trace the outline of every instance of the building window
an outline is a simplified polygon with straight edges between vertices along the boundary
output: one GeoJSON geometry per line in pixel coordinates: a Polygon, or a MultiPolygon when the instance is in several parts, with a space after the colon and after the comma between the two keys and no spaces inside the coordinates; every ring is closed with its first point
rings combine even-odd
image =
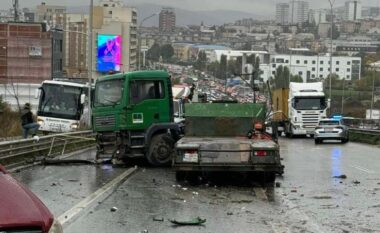
{"type": "Polygon", "coordinates": [[[308,64],[308,61],[306,60],[304,60],[304,64],[308,64]]]}
{"type": "Polygon", "coordinates": [[[107,12],[110,14],[112,14],[112,11],[107,12]]]}
{"type": "Polygon", "coordinates": [[[312,64],[316,64],[316,61],[314,60],[313,59],[312,64]]]}
{"type": "Polygon", "coordinates": [[[285,60],[285,63],[289,63],[289,60],[285,60]]]}
{"type": "Polygon", "coordinates": [[[347,72],[350,72],[350,68],[347,68],[347,72]]]}
{"type": "Polygon", "coordinates": [[[315,78],[315,74],[312,74],[311,77],[314,78],[315,78]]]}
{"type": "Polygon", "coordinates": [[[329,71],[330,71],[330,68],[326,69],[329,71]]]}
{"type": "Polygon", "coordinates": [[[323,63],[323,61],[320,61],[321,66],[323,63]]]}
{"type": "Polygon", "coordinates": [[[299,71],[298,73],[301,77],[303,73],[302,72],[302,71],[299,71]]]}
{"type": "Polygon", "coordinates": [[[339,72],[339,68],[336,68],[335,71],[338,72],[339,72]]]}
{"type": "Polygon", "coordinates": [[[347,61],[347,65],[350,65],[352,63],[349,61],[347,61]]]}
{"type": "Polygon", "coordinates": [[[323,78],[323,75],[319,75],[320,78],[323,78]]]}
{"type": "Polygon", "coordinates": [[[350,79],[350,75],[348,75],[347,74],[346,79],[350,79]]]}
{"type": "Polygon", "coordinates": [[[272,64],[272,67],[275,68],[276,66],[276,64],[272,64]]]}
{"type": "Polygon", "coordinates": [[[312,71],[315,71],[315,67],[312,67],[312,71]]]}
{"type": "Polygon", "coordinates": [[[323,68],[320,68],[320,71],[323,71],[323,68]]]}
{"type": "Polygon", "coordinates": [[[300,62],[300,60],[296,60],[296,64],[299,64],[300,62]]]}
{"type": "Polygon", "coordinates": [[[339,65],[339,61],[336,61],[336,65],[339,65]]]}
{"type": "Polygon", "coordinates": [[[272,74],[275,75],[275,71],[272,71],[272,74]]]}

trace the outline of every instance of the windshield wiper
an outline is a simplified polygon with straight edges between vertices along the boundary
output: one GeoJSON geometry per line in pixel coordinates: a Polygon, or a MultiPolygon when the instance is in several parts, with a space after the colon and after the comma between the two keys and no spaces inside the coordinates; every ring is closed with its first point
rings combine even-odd
{"type": "Polygon", "coordinates": [[[104,98],[104,100],[108,102],[113,104],[114,105],[118,104],[119,102],[120,101],[115,101],[107,99],[104,98]]]}

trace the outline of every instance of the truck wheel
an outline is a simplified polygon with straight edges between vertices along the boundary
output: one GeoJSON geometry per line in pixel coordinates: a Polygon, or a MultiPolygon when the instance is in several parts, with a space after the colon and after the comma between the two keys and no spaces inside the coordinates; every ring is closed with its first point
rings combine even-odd
{"type": "Polygon", "coordinates": [[[154,136],[151,141],[148,154],[147,155],[147,159],[150,164],[154,166],[165,166],[169,165],[173,155],[174,150],[173,149],[173,145],[174,144],[170,143],[170,139],[165,139],[166,135],[167,134],[160,134],[154,136]]]}
{"type": "Polygon", "coordinates": [[[319,139],[315,139],[314,142],[315,140],[315,144],[319,144],[320,143],[319,139]]]}

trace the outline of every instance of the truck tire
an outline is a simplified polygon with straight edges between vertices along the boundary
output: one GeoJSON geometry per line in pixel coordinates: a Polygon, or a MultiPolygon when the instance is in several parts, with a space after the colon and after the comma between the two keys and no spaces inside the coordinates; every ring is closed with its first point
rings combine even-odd
{"type": "Polygon", "coordinates": [[[149,163],[154,166],[166,166],[170,164],[174,151],[174,143],[170,143],[170,138],[164,138],[167,137],[171,137],[164,134],[160,134],[153,136],[153,137],[150,143],[149,151],[146,157],[149,163]]]}

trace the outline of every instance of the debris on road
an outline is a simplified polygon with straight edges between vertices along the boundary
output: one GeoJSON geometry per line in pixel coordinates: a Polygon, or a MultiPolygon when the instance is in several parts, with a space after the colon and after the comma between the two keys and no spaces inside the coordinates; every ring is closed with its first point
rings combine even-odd
{"type": "Polygon", "coordinates": [[[111,212],[115,212],[119,209],[117,207],[113,207],[110,209],[111,212]]]}
{"type": "Polygon", "coordinates": [[[320,195],[322,196],[313,196],[314,199],[332,199],[332,197],[330,196],[324,195],[320,195]]]}
{"type": "Polygon", "coordinates": [[[199,193],[197,192],[192,192],[193,195],[199,195],[199,193]]]}
{"type": "Polygon", "coordinates": [[[199,217],[197,217],[191,220],[183,220],[169,219],[170,222],[177,225],[200,225],[205,223],[206,221],[206,219],[203,219],[199,217]]]}
{"type": "Polygon", "coordinates": [[[280,182],[276,182],[275,185],[276,189],[277,188],[281,187],[281,183],[280,182]]]}
{"type": "Polygon", "coordinates": [[[227,212],[227,215],[233,215],[233,212],[227,212]]]}
{"type": "Polygon", "coordinates": [[[333,178],[344,179],[346,179],[348,177],[344,174],[337,176],[333,176],[333,178]]]}
{"type": "Polygon", "coordinates": [[[78,182],[80,180],[76,179],[70,179],[67,181],[72,182],[78,182]]]}
{"type": "Polygon", "coordinates": [[[158,221],[163,222],[164,220],[164,218],[160,217],[155,217],[154,216],[153,221],[158,221]]]}
{"type": "Polygon", "coordinates": [[[294,189],[290,191],[293,193],[296,193],[297,191],[298,190],[294,189]]]}
{"type": "Polygon", "coordinates": [[[178,201],[185,201],[185,199],[178,197],[172,197],[171,200],[178,201]]]}
{"type": "Polygon", "coordinates": [[[354,184],[360,184],[360,181],[354,180],[356,181],[351,182],[354,184]]]}
{"type": "Polygon", "coordinates": [[[243,199],[241,200],[232,200],[232,203],[250,203],[254,200],[243,199]]]}
{"type": "Polygon", "coordinates": [[[189,188],[183,187],[182,190],[187,191],[188,189],[189,188]]]}

